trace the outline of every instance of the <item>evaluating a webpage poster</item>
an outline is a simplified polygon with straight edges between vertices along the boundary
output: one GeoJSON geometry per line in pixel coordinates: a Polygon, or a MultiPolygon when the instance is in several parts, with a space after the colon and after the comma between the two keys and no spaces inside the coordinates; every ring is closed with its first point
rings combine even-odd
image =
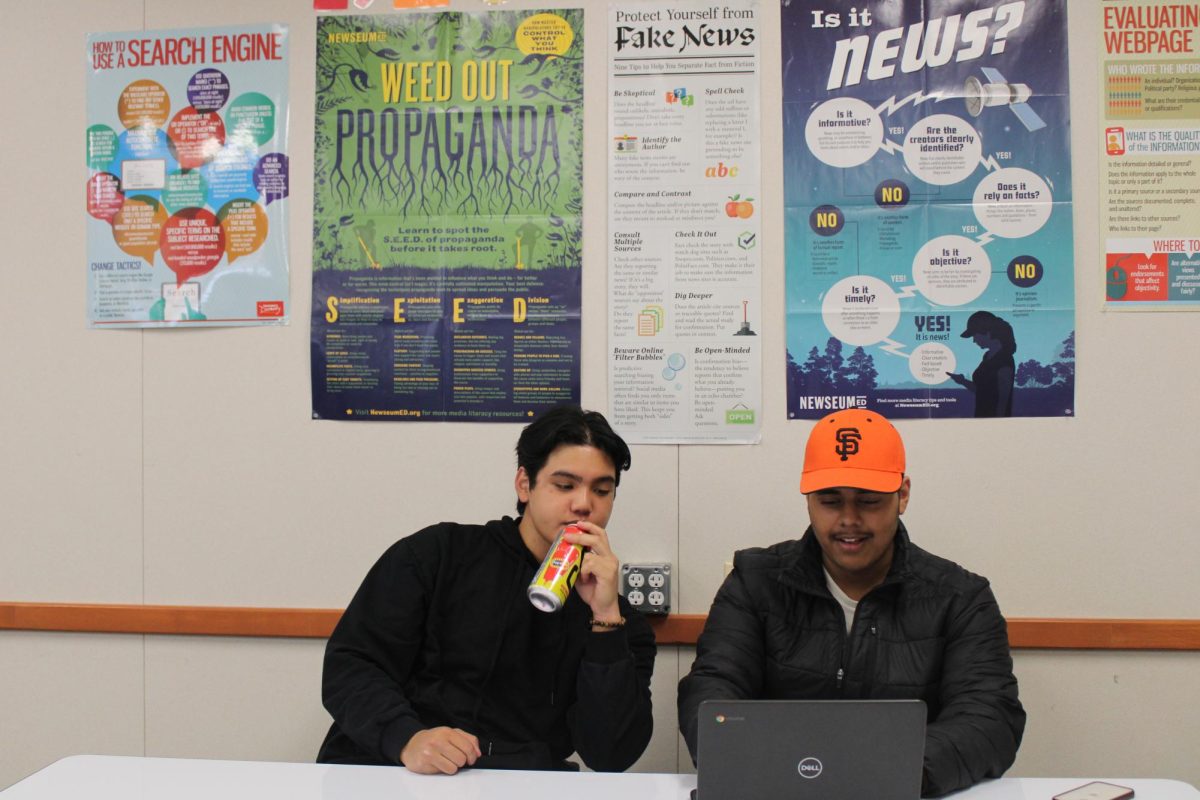
{"type": "Polygon", "coordinates": [[[837,4],[795,0],[782,7],[788,418],[815,419],[842,407],[872,407],[894,418],[1070,416],[1074,413],[1074,270],[1066,1],[990,2],[963,0],[932,4],[915,0],[837,4]]]}
{"type": "Polygon", "coordinates": [[[286,323],[288,317],[287,204],[290,165],[287,154],[287,28],[279,24],[241,27],[92,34],[87,39],[87,128],[86,132],[88,256],[87,320],[93,328],[238,326],[286,323]]]}
{"type": "Polygon", "coordinates": [[[1103,88],[1101,123],[1101,252],[1105,258],[1105,310],[1200,310],[1200,60],[1200,5],[1160,2],[1109,0],[1101,5],[1103,43],[1100,84],[1103,88]]]}
{"type": "Polygon", "coordinates": [[[630,442],[732,444],[756,443],[761,438],[761,321],[762,317],[760,223],[763,215],[760,171],[759,82],[760,9],[756,2],[730,3],[628,3],[609,6],[609,228],[609,407],[614,425],[630,442]]]}

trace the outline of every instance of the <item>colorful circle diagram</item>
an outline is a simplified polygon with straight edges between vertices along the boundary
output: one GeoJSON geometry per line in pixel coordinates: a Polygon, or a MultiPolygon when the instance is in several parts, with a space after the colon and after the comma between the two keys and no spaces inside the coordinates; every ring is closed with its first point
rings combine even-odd
{"type": "Polygon", "coordinates": [[[115,132],[108,125],[92,125],[87,130],[87,166],[94,170],[107,170],[116,156],[119,143],[115,132]]]}
{"type": "Polygon", "coordinates": [[[204,207],[206,200],[207,184],[200,172],[193,170],[176,170],[167,176],[166,183],[162,196],[162,201],[172,213],[191,207],[204,207]]]}
{"type": "Polygon", "coordinates": [[[275,126],[275,105],[266,95],[256,92],[251,92],[240,95],[232,102],[227,112],[228,126],[233,140],[244,147],[249,145],[256,146],[262,145],[274,138],[275,126]]]}
{"type": "Polygon", "coordinates": [[[254,184],[254,170],[258,163],[257,152],[251,147],[247,147],[232,140],[220,149],[211,161],[199,169],[207,184],[207,195],[208,205],[217,210],[231,200],[240,198],[257,199],[258,191],[254,184]]]}
{"type": "Polygon", "coordinates": [[[266,213],[260,204],[249,200],[240,199],[229,202],[221,209],[217,216],[225,236],[225,250],[230,264],[238,258],[255,252],[265,241],[268,233],[268,221],[266,213]]]}
{"type": "Polygon", "coordinates": [[[118,100],[118,116],[125,130],[161,128],[169,118],[170,108],[170,98],[166,89],[156,81],[144,79],[132,82],[122,92],[118,100]]]}
{"type": "Polygon", "coordinates": [[[142,258],[152,265],[155,254],[159,248],[159,237],[167,217],[166,211],[158,201],[150,197],[140,195],[125,198],[121,208],[113,217],[111,222],[114,241],[120,249],[131,255],[142,258]]]}
{"type": "Polygon", "coordinates": [[[268,205],[273,201],[283,199],[289,195],[289,159],[283,153],[269,153],[260,159],[253,173],[253,184],[268,205]]]}
{"type": "Polygon", "coordinates": [[[219,152],[225,141],[225,129],[223,121],[217,113],[197,111],[193,106],[188,106],[177,113],[170,123],[167,130],[170,145],[179,164],[184,169],[192,169],[208,163],[219,152]]]}
{"type": "Polygon", "coordinates": [[[205,69],[198,72],[190,79],[187,89],[188,102],[198,113],[208,113],[216,111],[223,107],[227,101],[230,93],[230,85],[227,77],[218,69],[205,69]]]}
{"type": "Polygon", "coordinates": [[[89,179],[87,197],[88,213],[95,218],[109,223],[124,206],[124,196],[120,188],[120,182],[118,178],[110,173],[102,172],[95,174],[89,179]]]}
{"type": "Polygon", "coordinates": [[[191,208],[174,214],[163,224],[159,242],[164,262],[175,273],[180,284],[212,271],[225,253],[225,231],[213,213],[205,209],[191,208]]]}
{"type": "Polygon", "coordinates": [[[116,97],[118,127],[95,123],[86,130],[86,162],[91,173],[85,186],[88,215],[110,225],[114,242],[123,251],[153,264],[158,253],[180,284],[213,271],[224,258],[230,264],[261,249],[270,230],[264,205],[289,196],[289,160],[282,151],[259,153],[259,149],[277,137],[277,111],[275,101],[261,92],[245,92],[234,97],[229,77],[219,69],[207,68],[194,72],[186,83],[186,102],[174,105],[164,84],[148,79],[133,80],[116,97]]]}

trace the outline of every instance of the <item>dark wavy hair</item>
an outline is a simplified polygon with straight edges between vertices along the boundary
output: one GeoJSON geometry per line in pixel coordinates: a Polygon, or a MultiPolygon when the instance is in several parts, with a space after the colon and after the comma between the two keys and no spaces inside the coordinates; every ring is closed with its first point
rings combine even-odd
{"type": "MultiPolygon", "coordinates": [[[[605,417],[598,412],[585,410],[575,405],[561,405],[548,410],[523,429],[516,446],[517,465],[524,468],[532,487],[551,453],[561,445],[578,445],[595,447],[609,457],[615,468],[615,484],[619,486],[622,471],[629,469],[631,462],[630,448],[621,437],[613,431],[605,417]]],[[[517,511],[523,514],[526,504],[518,500],[517,511]]]]}

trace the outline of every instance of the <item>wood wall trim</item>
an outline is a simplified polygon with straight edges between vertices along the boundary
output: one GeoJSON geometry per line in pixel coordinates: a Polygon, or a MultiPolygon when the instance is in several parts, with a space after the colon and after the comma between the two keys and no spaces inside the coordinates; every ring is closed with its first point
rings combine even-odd
{"type": "Polygon", "coordinates": [[[314,609],[141,605],[30,603],[0,603],[0,629],[69,632],[267,637],[328,638],[341,614],[340,610],[314,609]]]}
{"type": "MultiPolygon", "coordinates": [[[[199,635],[259,637],[327,638],[342,613],[336,609],[255,608],[235,607],[0,602],[0,630],[42,631],[168,635],[199,635]]],[[[1008,627],[1011,646],[1016,649],[1161,650],[1200,651],[1200,620],[1035,618],[1009,618],[1008,627]]],[[[701,614],[675,614],[650,620],[660,645],[694,645],[707,617],[701,614]]]]}
{"type": "Polygon", "coordinates": [[[1023,649],[1090,649],[1113,650],[1200,650],[1200,620],[1012,618],[1008,620],[1009,637],[1012,647],[1023,649]]]}

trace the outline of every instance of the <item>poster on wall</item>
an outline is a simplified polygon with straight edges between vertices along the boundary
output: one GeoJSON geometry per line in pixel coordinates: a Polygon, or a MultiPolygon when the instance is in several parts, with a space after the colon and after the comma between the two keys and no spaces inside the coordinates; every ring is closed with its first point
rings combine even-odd
{"type": "Polygon", "coordinates": [[[1105,259],[1105,310],[1200,310],[1200,107],[1200,5],[1162,2],[1107,0],[1102,5],[1100,84],[1103,88],[1101,122],[1101,252],[1105,259]]]}
{"type": "Polygon", "coordinates": [[[609,410],[614,425],[629,441],[641,443],[744,444],[760,441],[762,319],[760,222],[762,218],[760,108],[759,95],[760,11],[756,1],[717,4],[688,2],[614,3],[609,8],[608,264],[609,268],[609,410]]]}
{"type": "Polygon", "coordinates": [[[958,0],[932,5],[918,0],[878,1],[837,8],[812,0],[793,0],[782,8],[788,417],[813,420],[842,407],[871,407],[893,418],[1068,416],[1074,413],[1074,280],[1066,2],[958,0]]]}
{"type": "Polygon", "coordinates": [[[579,399],[582,205],[583,11],[576,9],[322,17],[317,24],[311,368],[314,419],[520,422],[553,405],[579,399]]]}
{"type": "Polygon", "coordinates": [[[287,27],[272,25],[92,34],[87,38],[87,320],[92,328],[243,326],[288,322],[287,200],[290,185],[287,149],[287,27]]]}
{"type": "MultiPolygon", "coordinates": [[[[447,6],[450,0],[389,0],[354,0],[353,8],[359,12],[379,12],[391,9],[401,10],[447,6]]],[[[350,0],[313,0],[313,9],[317,11],[346,11],[351,9],[350,0]]],[[[490,4],[495,5],[499,0],[486,0],[490,4]]]]}

